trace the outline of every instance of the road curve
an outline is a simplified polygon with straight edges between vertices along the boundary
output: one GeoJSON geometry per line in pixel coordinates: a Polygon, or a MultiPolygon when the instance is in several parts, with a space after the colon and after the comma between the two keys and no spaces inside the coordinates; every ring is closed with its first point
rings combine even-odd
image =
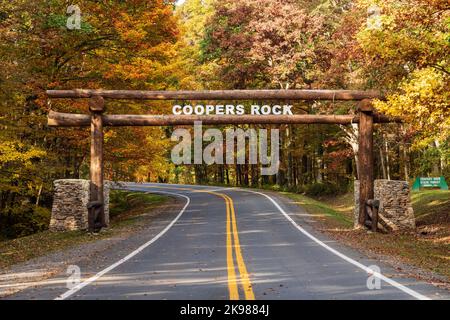
{"type": "Polygon", "coordinates": [[[149,239],[129,249],[127,253],[109,263],[104,264],[94,261],[82,268],[87,270],[81,283],[68,289],[63,275],[56,276],[54,281],[48,281],[44,284],[15,295],[13,299],[216,299],[227,300],[300,299],[448,299],[447,292],[426,283],[402,276],[382,262],[368,259],[357,252],[327,238],[313,229],[311,220],[303,209],[279,196],[244,189],[182,185],[128,183],[125,188],[137,191],[168,194],[185,201],[180,211],[173,215],[149,239]]]}

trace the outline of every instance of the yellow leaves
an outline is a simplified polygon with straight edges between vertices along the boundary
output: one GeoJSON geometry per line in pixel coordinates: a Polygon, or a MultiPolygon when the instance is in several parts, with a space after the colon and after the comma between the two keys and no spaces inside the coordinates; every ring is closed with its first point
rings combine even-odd
{"type": "Polygon", "coordinates": [[[47,155],[44,150],[34,147],[26,147],[23,143],[16,141],[3,141],[0,145],[0,168],[1,168],[8,164],[13,162],[20,163],[26,167],[32,166],[32,160],[41,158],[47,155]]]}
{"type": "Polygon", "coordinates": [[[431,140],[436,140],[443,141],[450,137],[450,97],[449,93],[450,85],[450,80],[448,76],[432,68],[418,69],[412,73],[410,78],[402,82],[400,86],[401,93],[397,93],[389,96],[387,101],[377,101],[374,106],[380,111],[389,115],[394,116],[402,117],[411,127],[417,131],[418,138],[415,142],[416,147],[426,144],[431,140]]]}
{"type": "Polygon", "coordinates": [[[157,2],[146,10],[131,13],[127,11],[119,12],[113,21],[114,26],[114,30],[118,35],[120,39],[120,47],[112,55],[111,50],[103,50],[99,52],[108,62],[103,66],[102,71],[105,77],[110,80],[127,81],[141,86],[147,82],[154,83],[164,82],[165,77],[164,70],[164,66],[170,63],[176,53],[174,47],[174,43],[177,38],[178,30],[175,18],[167,5],[157,2]]]}
{"type": "Polygon", "coordinates": [[[379,24],[375,27],[369,28],[366,19],[361,21],[356,37],[359,47],[365,55],[364,60],[364,67],[366,74],[373,77],[371,84],[380,87],[395,88],[403,77],[415,69],[424,68],[436,65],[448,65],[449,42],[448,13],[440,9],[440,4],[419,0],[412,5],[406,1],[389,0],[383,1],[357,0],[360,13],[365,14],[368,8],[374,4],[380,7],[381,11],[377,11],[379,24]]]}
{"type": "Polygon", "coordinates": [[[149,127],[145,128],[115,128],[108,131],[108,139],[105,147],[106,151],[105,155],[107,163],[111,163],[114,168],[119,172],[128,172],[130,179],[133,175],[140,180],[150,175],[158,175],[160,171],[162,172],[164,168],[168,168],[168,160],[166,156],[171,144],[170,140],[166,137],[163,129],[158,127],[149,127]]]}

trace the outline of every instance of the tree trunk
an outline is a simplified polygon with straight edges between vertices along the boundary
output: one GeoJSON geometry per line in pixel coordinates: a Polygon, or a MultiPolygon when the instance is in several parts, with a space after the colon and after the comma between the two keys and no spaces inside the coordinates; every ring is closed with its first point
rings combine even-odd
{"type": "Polygon", "coordinates": [[[385,179],[386,179],[387,176],[385,164],[383,151],[381,146],[379,149],[380,159],[382,171],[382,178],[385,179]]]}
{"type": "Polygon", "coordinates": [[[359,136],[358,129],[358,124],[352,123],[351,127],[341,126],[340,127],[344,132],[345,133],[344,140],[346,142],[351,146],[354,154],[355,166],[355,178],[358,179],[359,175],[358,169],[359,167],[359,151],[358,134],[359,136]]]}
{"type": "Polygon", "coordinates": [[[40,184],[40,185],[36,199],[36,201],[35,205],[38,206],[39,204],[40,199],[43,187],[43,183],[40,184]]]}
{"type": "Polygon", "coordinates": [[[437,140],[434,141],[436,147],[438,150],[440,155],[439,160],[439,169],[440,169],[438,173],[439,176],[443,174],[442,173],[446,167],[446,160],[441,150],[440,149],[441,145],[439,141],[437,140]]]}
{"type": "Polygon", "coordinates": [[[389,154],[388,143],[385,136],[383,135],[384,144],[385,148],[386,163],[386,167],[387,179],[390,180],[391,180],[390,171],[390,165],[389,154]]]}
{"type": "Polygon", "coordinates": [[[405,143],[403,143],[402,149],[403,165],[403,169],[404,177],[405,181],[409,181],[409,175],[408,162],[408,158],[407,147],[405,143]]]}

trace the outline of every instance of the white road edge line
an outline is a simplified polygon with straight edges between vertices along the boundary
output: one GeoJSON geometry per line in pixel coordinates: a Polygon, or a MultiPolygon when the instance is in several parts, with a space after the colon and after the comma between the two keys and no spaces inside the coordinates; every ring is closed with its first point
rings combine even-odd
{"type": "Polygon", "coordinates": [[[237,188],[233,190],[246,191],[252,193],[258,194],[263,196],[270,200],[275,206],[286,218],[290,222],[301,232],[306,236],[324,248],[346,261],[360,268],[366,272],[380,279],[402,291],[410,295],[419,300],[431,300],[431,298],[427,297],[387,277],[380,273],[376,272],[355,260],[347,256],[332,248],[317,238],[312,235],[296,223],[282,208],[274,199],[267,195],[263,193],[251,190],[241,189],[237,188]]]}
{"type": "Polygon", "coordinates": [[[190,198],[182,194],[175,193],[156,190],[154,193],[161,193],[173,195],[183,197],[187,199],[186,203],[174,220],[171,221],[169,225],[165,227],[162,231],[153,238],[120,260],[101,271],[69,290],[63,294],[53,300],[64,300],[71,296],[93,282],[97,280],[104,275],[117,267],[139,253],[157,240],[163,235],[174,225],[184,212],[190,203],[190,198]]]}

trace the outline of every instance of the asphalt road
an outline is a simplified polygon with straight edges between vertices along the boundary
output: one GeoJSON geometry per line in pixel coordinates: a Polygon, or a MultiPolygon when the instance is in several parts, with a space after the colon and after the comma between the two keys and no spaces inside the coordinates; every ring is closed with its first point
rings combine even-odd
{"type": "Polygon", "coordinates": [[[222,299],[352,299],[437,299],[448,298],[447,292],[426,283],[402,276],[382,262],[371,260],[315,231],[311,219],[305,211],[289,201],[271,193],[258,193],[250,190],[230,188],[178,185],[148,184],[127,184],[128,189],[146,192],[169,194],[184,201],[179,212],[169,213],[166,220],[159,221],[154,233],[124,249],[116,249],[120,256],[100,261],[93,260],[82,267],[82,282],[71,289],[67,289],[67,275],[60,275],[42,285],[15,295],[12,299],[222,299]],[[379,273],[369,271],[379,269],[379,273]]]}

